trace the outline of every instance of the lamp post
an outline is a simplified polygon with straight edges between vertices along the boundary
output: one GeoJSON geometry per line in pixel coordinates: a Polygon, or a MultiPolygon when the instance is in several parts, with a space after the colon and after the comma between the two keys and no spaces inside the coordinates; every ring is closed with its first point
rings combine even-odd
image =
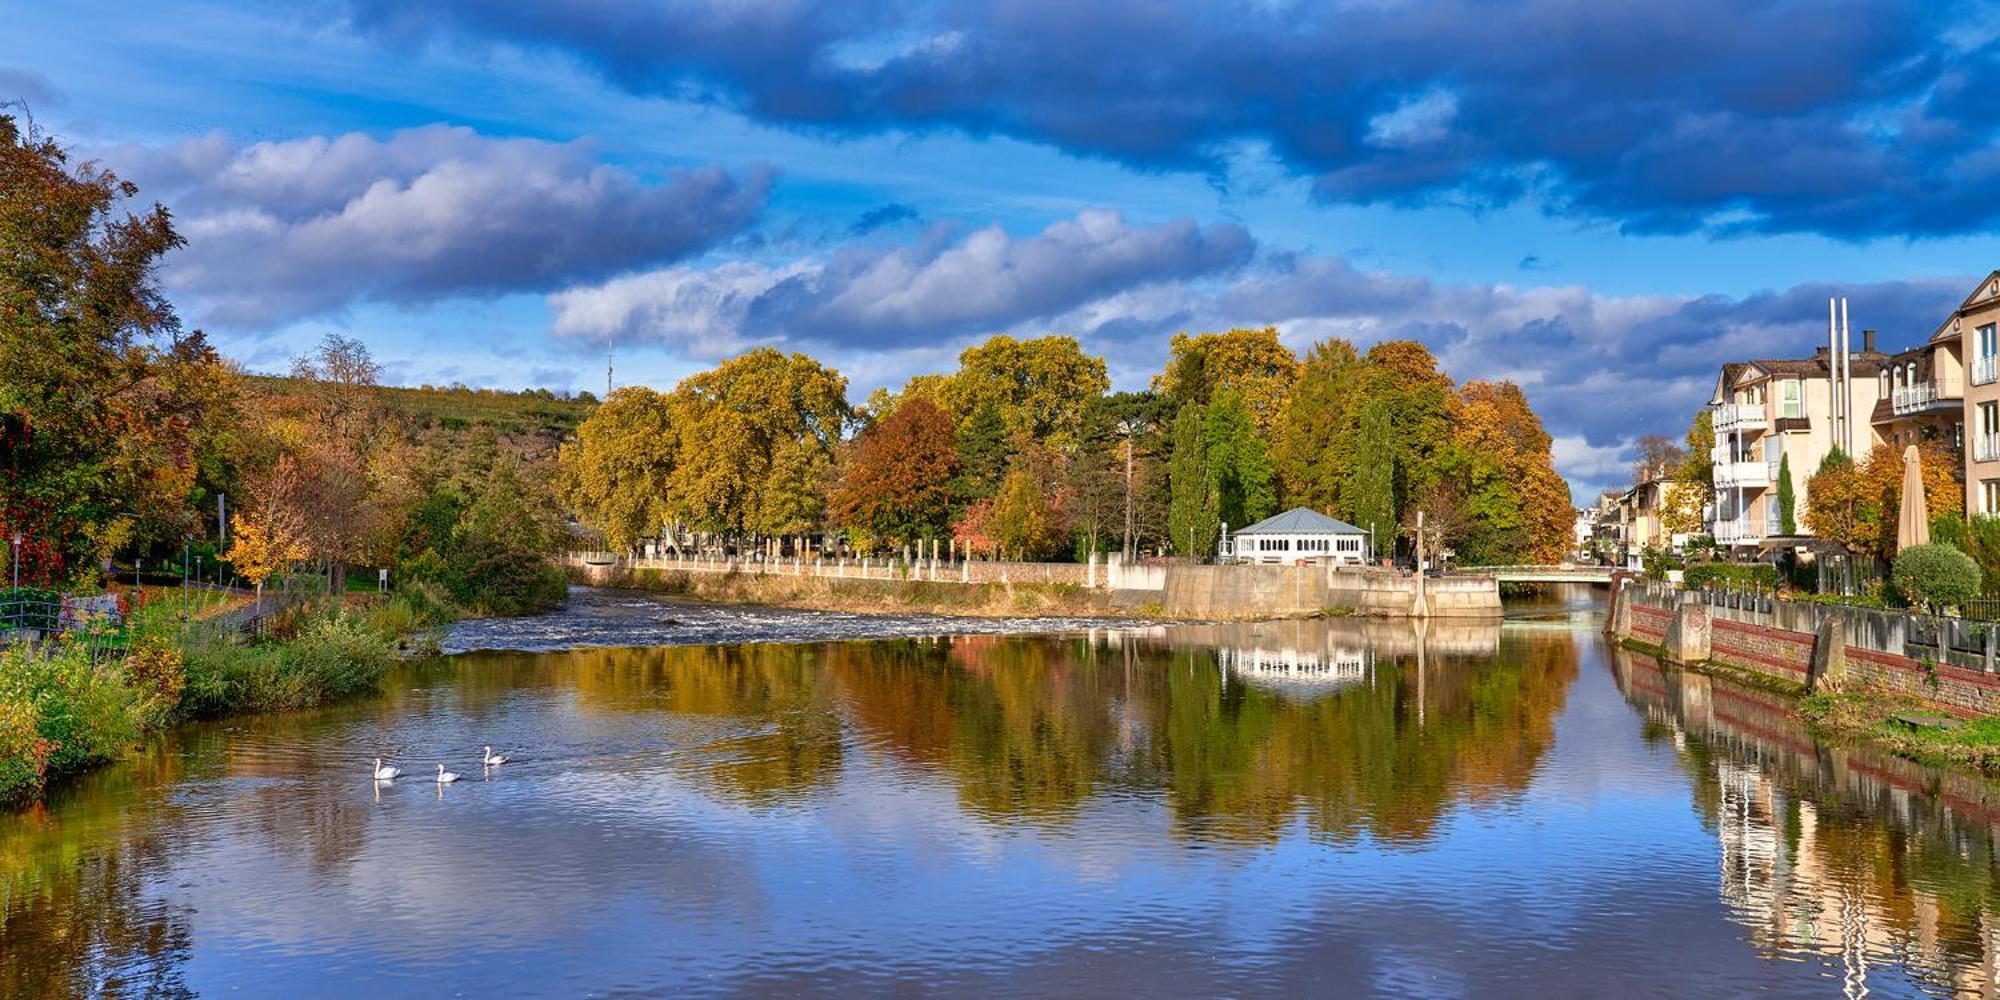
{"type": "Polygon", "coordinates": [[[20,584],[20,549],[23,539],[22,532],[16,531],[11,535],[12,553],[12,566],[13,588],[18,591],[20,584]]]}

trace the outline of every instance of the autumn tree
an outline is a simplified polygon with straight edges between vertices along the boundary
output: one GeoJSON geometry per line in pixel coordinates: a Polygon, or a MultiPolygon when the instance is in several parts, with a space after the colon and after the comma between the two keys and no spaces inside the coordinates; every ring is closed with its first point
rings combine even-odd
{"type": "Polygon", "coordinates": [[[941,380],[935,389],[939,402],[961,422],[969,421],[989,404],[997,412],[1009,435],[1045,442],[1061,451],[1076,447],[1084,408],[1110,387],[1104,359],[1086,355],[1074,337],[1052,335],[1023,341],[998,335],[961,353],[959,371],[941,380]]]}
{"type": "Polygon", "coordinates": [[[137,187],[90,163],[73,167],[63,146],[0,114],[0,535],[23,532],[23,580],[62,583],[119,548],[153,537],[173,537],[195,529],[191,504],[204,428],[233,387],[233,379],[199,332],[187,334],[154,280],[161,257],[183,244],[163,206],[127,211],[137,187]]]}
{"type": "Polygon", "coordinates": [[[1163,373],[1154,379],[1154,388],[1172,412],[1188,404],[1208,405],[1221,390],[1234,391],[1248,411],[1259,434],[1268,439],[1274,435],[1287,400],[1299,376],[1300,364],[1296,355],[1279,341],[1275,327],[1256,329],[1233,329],[1225,332],[1196,335],[1176,334],[1170,340],[1170,358],[1163,373]]]}
{"type": "Polygon", "coordinates": [[[1712,427],[1710,410],[1704,408],[1695,414],[1686,433],[1682,457],[1672,472],[1671,487],[1665,492],[1661,514],[1662,526],[1671,533],[1692,534],[1702,529],[1704,510],[1714,502],[1713,467],[1713,451],[1716,441],[1712,427]]]}
{"type": "Polygon", "coordinates": [[[678,455],[676,436],[667,397],[646,387],[629,386],[617,390],[578,427],[576,441],[562,449],[561,460],[565,478],[565,499],[582,524],[602,535],[610,549],[627,550],[664,528],[678,455]]]}
{"type": "Polygon", "coordinates": [[[667,509],[674,518],[700,530],[769,537],[797,535],[815,528],[823,517],[825,483],[848,417],[844,376],[806,355],[762,348],[726,361],[712,370],[688,377],[670,394],[669,409],[678,452],[667,509]]]}
{"type": "MultiPolygon", "coordinates": [[[[1806,495],[1806,527],[1816,535],[1843,544],[1852,551],[1885,559],[1894,555],[1903,481],[1903,457],[1895,448],[1883,447],[1874,449],[1859,466],[1843,455],[1825,462],[1808,481],[1806,495]]],[[[1919,447],[1919,471],[1924,488],[1927,514],[1933,518],[1963,510],[1963,487],[1954,476],[1959,455],[1941,444],[1919,447]]]]}
{"type": "Polygon", "coordinates": [[[1414,341],[1386,341],[1369,348],[1358,388],[1363,402],[1382,404],[1394,457],[1394,505],[1387,523],[1392,525],[1411,497],[1422,493],[1437,475],[1437,456],[1450,443],[1456,398],[1451,380],[1437,369],[1435,359],[1423,345],[1414,341]]]}
{"type": "Polygon", "coordinates": [[[271,577],[311,555],[305,541],[305,514],[300,508],[299,482],[300,478],[297,462],[289,456],[283,456],[268,476],[253,489],[249,503],[238,508],[231,544],[225,556],[236,571],[254,584],[260,605],[262,589],[271,577]]]}
{"type": "Polygon", "coordinates": [[[1019,466],[1007,473],[993,501],[986,529],[1000,552],[1016,559],[1042,558],[1054,553],[1061,546],[1063,531],[1059,501],[1048,493],[1032,471],[1019,466]]]}
{"type": "Polygon", "coordinates": [[[952,418],[927,399],[917,398],[899,406],[857,440],[828,504],[831,521],[854,534],[905,544],[941,537],[950,527],[955,499],[952,487],[959,461],[952,418]]]}
{"type": "Polygon", "coordinates": [[[1473,381],[1461,390],[1449,459],[1442,464],[1443,477],[1461,484],[1465,526],[1458,544],[1462,560],[1474,563],[1553,563],[1565,554],[1574,515],[1566,482],[1554,470],[1551,452],[1552,440],[1515,383],[1473,381]]]}

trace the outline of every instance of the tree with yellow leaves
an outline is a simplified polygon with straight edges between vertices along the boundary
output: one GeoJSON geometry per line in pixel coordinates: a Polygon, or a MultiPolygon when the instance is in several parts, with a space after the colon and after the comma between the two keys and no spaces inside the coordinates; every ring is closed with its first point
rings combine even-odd
{"type": "Polygon", "coordinates": [[[260,607],[263,587],[270,578],[288,566],[307,558],[311,554],[306,542],[305,517],[297,505],[299,470],[290,456],[281,457],[265,480],[257,485],[250,506],[238,513],[234,522],[234,534],[226,557],[239,573],[254,582],[260,607]]]}

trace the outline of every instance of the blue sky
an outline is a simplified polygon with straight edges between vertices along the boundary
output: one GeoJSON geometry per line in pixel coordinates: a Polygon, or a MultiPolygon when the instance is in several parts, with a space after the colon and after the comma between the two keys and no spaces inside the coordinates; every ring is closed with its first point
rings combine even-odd
{"type": "Polygon", "coordinates": [[[1557,462],[1579,498],[1621,479],[1636,436],[1681,431],[1724,360],[1810,351],[1828,293],[1851,297],[1856,328],[1877,327],[1890,348],[1918,343],[1976,278],[2000,264],[2000,149],[1990,94],[2000,75],[2000,14],[1991,3],[1472,2],[1196,3],[1172,0],[825,3],[808,1],[165,3],[121,8],[15,4],[0,65],[0,99],[23,98],[39,124],[175,209],[190,243],[162,274],[186,318],[251,367],[271,370],[330,330],[361,337],[401,381],[602,390],[605,345],[616,343],[618,381],[663,385],[750,345],[811,350],[847,371],[855,393],[951,364],[958,349],[991,333],[1071,332],[1108,359],[1120,386],[1142,386],[1175,331],[1272,324],[1298,349],[1323,336],[1423,339],[1456,377],[1518,380],[1556,437],[1557,462]]]}

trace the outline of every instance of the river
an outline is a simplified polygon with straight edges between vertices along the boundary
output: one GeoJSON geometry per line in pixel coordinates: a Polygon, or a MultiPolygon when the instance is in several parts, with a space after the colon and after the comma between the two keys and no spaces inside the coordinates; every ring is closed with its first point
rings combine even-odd
{"type": "Polygon", "coordinates": [[[676,606],[630,595],[583,592],[570,610],[544,619],[462,625],[447,646],[476,651],[397,667],[379,696],[327,710],[184,727],[24,813],[0,817],[0,995],[346,997],[976,993],[1032,995],[1730,996],[1993,995],[1999,931],[1995,883],[2000,791],[1985,781],[1812,740],[1775,696],[1608,648],[1591,599],[1514,606],[1499,625],[1338,621],[1126,629],[1063,621],[1049,634],[957,634],[1028,626],[676,606]],[[386,787],[368,779],[378,753],[412,773],[386,787]],[[487,743],[518,757],[489,771],[477,763],[487,743]],[[439,761],[467,776],[442,789],[427,777],[439,761]]]}

